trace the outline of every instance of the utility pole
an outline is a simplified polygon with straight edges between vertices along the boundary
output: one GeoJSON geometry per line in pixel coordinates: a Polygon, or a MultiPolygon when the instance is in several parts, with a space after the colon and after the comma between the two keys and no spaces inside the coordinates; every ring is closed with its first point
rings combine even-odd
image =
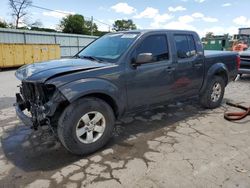
{"type": "Polygon", "coordinates": [[[91,36],[93,36],[93,16],[91,16],[91,36]]]}

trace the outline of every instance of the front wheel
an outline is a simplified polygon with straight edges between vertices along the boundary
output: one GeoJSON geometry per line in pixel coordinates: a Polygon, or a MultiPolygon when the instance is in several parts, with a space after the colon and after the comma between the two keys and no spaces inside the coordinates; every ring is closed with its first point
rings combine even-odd
{"type": "Polygon", "coordinates": [[[61,116],[59,120],[58,131],[58,135],[61,142],[67,150],[74,154],[80,155],[89,154],[99,149],[105,145],[108,141],[112,134],[113,129],[115,120],[113,111],[111,107],[107,103],[100,99],[96,98],[82,98],[69,105],[65,110],[61,116]]]}
{"type": "Polygon", "coordinates": [[[208,84],[206,89],[200,96],[200,102],[202,106],[206,108],[210,108],[212,109],[217,107],[220,106],[221,103],[224,95],[225,87],[225,82],[223,78],[218,76],[214,76],[214,77],[208,84]]]}

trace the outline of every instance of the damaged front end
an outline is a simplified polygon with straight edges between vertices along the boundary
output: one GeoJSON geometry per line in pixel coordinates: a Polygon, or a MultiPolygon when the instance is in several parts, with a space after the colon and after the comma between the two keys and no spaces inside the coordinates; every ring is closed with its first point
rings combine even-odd
{"type": "Polygon", "coordinates": [[[16,104],[15,102],[16,113],[20,120],[26,125],[32,128],[36,129],[40,126],[46,125],[53,126],[57,123],[57,119],[56,113],[59,109],[60,105],[67,103],[66,98],[58,91],[54,85],[48,85],[40,83],[24,82],[20,85],[20,93],[16,93],[16,104]]]}

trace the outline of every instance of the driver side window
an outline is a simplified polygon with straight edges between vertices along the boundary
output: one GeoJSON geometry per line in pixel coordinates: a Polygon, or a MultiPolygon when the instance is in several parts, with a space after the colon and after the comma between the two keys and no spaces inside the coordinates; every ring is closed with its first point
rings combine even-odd
{"type": "Polygon", "coordinates": [[[137,56],[142,53],[152,53],[153,58],[153,62],[156,62],[165,60],[169,59],[169,54],[168,49],[167,40],[166,36],[162,34],[163,35],[154,35],[146,37],[137,48],[136,51],[136,56],[137,56]]]}

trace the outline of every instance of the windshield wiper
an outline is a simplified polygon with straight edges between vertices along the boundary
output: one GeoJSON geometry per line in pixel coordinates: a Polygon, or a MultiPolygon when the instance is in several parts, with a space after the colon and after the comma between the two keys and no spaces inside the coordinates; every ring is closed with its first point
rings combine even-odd
{"type": "Polygon", "coordinates": [[[74,58],[82,58],[78,55],[80,54],[76,54],[76,55],[72,57],[74,58]]]}
{"type": "Polygon", "coordinates": [[[75,55],[71,58],[79,59],[83,58],[78,54],[75,55]]]}
{"type": "Polygon", "coordinates": [[[80,58],[88,59],[94,61],[101,62],[104,61],[93,56],[80,56],[80,58]]]}

